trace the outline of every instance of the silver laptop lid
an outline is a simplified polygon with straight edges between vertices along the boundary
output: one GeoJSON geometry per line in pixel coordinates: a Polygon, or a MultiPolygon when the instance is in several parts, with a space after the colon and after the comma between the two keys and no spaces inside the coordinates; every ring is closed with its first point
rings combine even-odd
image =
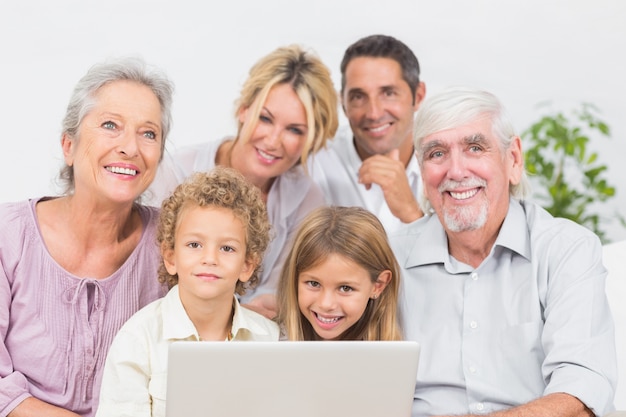
{"type": "Polygon", "coordinates": [[[282,342],[175,342],[170,346],[168,367],[166,407],[166,417],[358,417],[410,417],[419,357],[419,344],[411,341],[385,342],[336,341],[328,342],[282,342]]]}

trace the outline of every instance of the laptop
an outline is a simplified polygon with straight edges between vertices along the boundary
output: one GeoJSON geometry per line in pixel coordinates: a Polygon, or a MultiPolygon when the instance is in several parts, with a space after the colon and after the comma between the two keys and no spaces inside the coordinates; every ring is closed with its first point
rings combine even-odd
{"type": "Polygon", "coordinates": [[[166,417],[406,417],[410,417],[416,379],[420,347],[416,341],[349,341],[303,342],[288,341],[272,342],[179,342],[170,344],[167,381],[166,417]]]}

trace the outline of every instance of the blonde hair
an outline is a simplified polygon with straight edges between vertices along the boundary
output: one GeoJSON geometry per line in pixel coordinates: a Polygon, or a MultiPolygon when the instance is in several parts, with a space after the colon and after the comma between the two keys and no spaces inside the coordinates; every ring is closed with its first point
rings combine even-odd
{"type": "Polygon", "coordinates": [[[333,254],[344,256],[363,268],[369,273],[372,282],[376,282],[380,273],[386,270],[391,271],[391,279],[378,298],[369,300],[362,317],[340,337],[345,340],[400,340],[402,337],[397,318],[397,311],[399,284],[399,266],[388,242],[386,232],[377,217],[368,211],[359,207],[322,207],[313,211],[305,218],[298,231],[292,248],[285,262],[280,278],[277,297],[278,301],[278,321],[283,327],[289,340],[316,340],[315,331],[299,309],[298,298],[298,280],[301,273],[317,266],[333,254]]]}
{"type": "MultiPolygon", "coordinates": [[[[161,249],[162,255],[167,250],[174,250],[176,230],[181,213],[189,206],[207,207],[212,206],[229,209],[242,223],[246,230],[246,259],[256,265],[255,269],[250,279],[245,283],[239,281],[235,291],[242,296],[248,288],[252,288],[257,284],[259,271],[263,255],[268,245],[270,228],[266,207],[262,199],[259,189],[250,183],[236,170],[219,166],[208,172],[198,172],[193,174],[177,187],[171,195],[162,202],[157,234],[157,241],[161,249]]],[[[179,276],[169,274],[162,261],[159,269],[158,278],[161,283],[166,283],[170,288],[177,284],[179,276]]]]}
{"type": "MultiPolygon", "coordinates": [[[[248,78],[244,84],[236,104],[235,115],[237,119],[241,111],[248,109],[251,113],[250,120],[257,120],[270,91],[275,85],[290,84],[302,103],[306,111],[308,132],[305,145],[300,158],[300,162],[306,170],[306,162],[310,153],[314,153],[325,146],[327,141],[335,135],[338,125],[338,116],[337,111],[338,101],[329,70],[317,56],[297,45],[292,45],[284,47],[280,47],[262,58],[250,69],[248,78]]],[[[257,123],[250,124],[243,130],[243,123],[239,121],[236,141],[241,140],[246,143],[252,134],[257,123]]]]}

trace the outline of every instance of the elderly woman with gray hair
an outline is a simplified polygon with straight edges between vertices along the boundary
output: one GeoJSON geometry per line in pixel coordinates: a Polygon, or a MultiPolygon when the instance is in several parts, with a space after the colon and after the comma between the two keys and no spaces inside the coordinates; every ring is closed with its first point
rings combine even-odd
{"type": "Polygon", "coordinates": [[[110,344],[119,327],[136,311],[164,294],[165,290],[156,278],[160,255],[154,241],[157,210],[139,204],[138,199],[151,183],[163,154],[165,141],[170,129],[173,85],[164,74],[136,58],[122,58],[94,65],[75,87],[63,123],[61,143],[65,165],[59,174],[66,188],[62,196],[40,198],[0,205],[0,384],[0,415],[92,416],[97,408],[102,368],[110,344]]]}

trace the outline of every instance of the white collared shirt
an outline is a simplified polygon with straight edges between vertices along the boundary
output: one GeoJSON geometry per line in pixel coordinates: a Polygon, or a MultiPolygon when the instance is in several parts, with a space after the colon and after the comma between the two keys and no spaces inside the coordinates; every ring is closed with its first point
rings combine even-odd
{"type": "MultiPolygon", "coordinates": [[[[165,417],[165,407],[168,355],[169,345],[174,341],[200,341],[199,336],[180,300],[178,286],[174,286],[164,298],[155,301],[140,310],[127,321],[115,337],[108,354],[104,369],[99,407],[96,416],[165,417]]],[[[234,296],[233,304],[234,310],[231,332],[233,341],[278,341],[279,331],[277,324],[261,315],[242,307],[234,296]]]]}
{"type": "MultiPolygon", "coordinates": [[[[392,214],[385,200],[382,189],[374,183],[368,191],[363,184],[358,183],[358,172],[363,162],[360,158],[354,145],[352,132],[348,126],[343,126],[335,137],[326,148],[321,150],[309,158],[309,166],[311,178],[321,189],[326,199],[326,204],[341,206],[356,206],[364,208],[376,215],[389,234],[405,224],[392,214]]],[[[421,177],[416,156],[413,155],[406,169],[409,184],[416,200],[422,191],[421,177]]]]}

